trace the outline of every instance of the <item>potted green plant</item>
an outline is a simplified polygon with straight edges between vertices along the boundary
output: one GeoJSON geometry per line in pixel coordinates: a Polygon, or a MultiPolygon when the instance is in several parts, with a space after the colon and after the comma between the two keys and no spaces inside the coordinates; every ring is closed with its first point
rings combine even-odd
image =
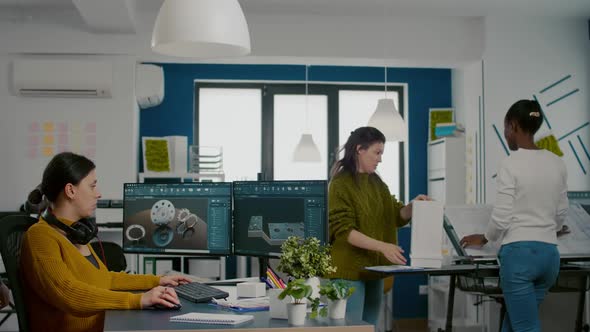
{"type": "MultiPolygon", "coordinates": [[[[354,293],[355,289],[350,283],[342,280],[334,280],[326,283],[320,287],[320,295],[328,297],[328,314],[329,318],[334,319],[341,319],[345,318],[346,308],[347,299],[354,293]]],[[[319,314],[322,314],[321,310],[319,314]]]]}
{"type": "Polygon", "coordinates": [[[311,297],[315,298],[319,297],[319,285],[320,287],[319,277],[323,277],[337,270],[332,264],[332,258],[330,254],[330,246],[321,244],[320,240],[314,237],[303,238],[292,236],[281,244],[281,255],[278,269],[283,272],[296,279],[306,279],[306,282],[312,286],[313,292],[311,297]]]}
{"type": "Polygon", "coordinates": [[[289,324],[294,325],[302,325],[304,324],[307,307],[305,300],[307,298],[312,294],[312,287],[306,284],[304,279],[296,279],[289,282],[284,290],[279,294],[278,299],[283,300],[286,296],[290,296],[293,300],[293,302],[287,305],[287,312],[289,324]]]}

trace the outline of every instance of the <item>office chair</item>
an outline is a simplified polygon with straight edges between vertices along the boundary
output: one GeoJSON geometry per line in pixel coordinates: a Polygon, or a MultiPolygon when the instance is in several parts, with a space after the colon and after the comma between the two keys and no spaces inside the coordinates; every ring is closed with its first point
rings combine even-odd
{"type": "Polygon", "coordinates": [[[104,249],[104,257],[103,259],[101,247],[98,241],[89,243],[93,249],[101,260],[107,266],[108,270],[116,272],[125,271],[127,267],[126,258],[124,254],[123,249],[117,243],[111,242],[102,242],[102,249],[104,249]],[[106,262],[104,261],[106,258],[106,262]]]}
{"type": "Polygon", "coordinates": [[[11,215],[0,219],[0,252],[5,267],[8,280],[8,285],[11,289],[14,301],[14,306],[16,310],[19,328],[19,331],[28,331],[28,320],[24,301],[23,284],[19,276],[22,239],[23,234],[27,231],[30,226],[37,222],[38,220],[27,215],[11,215]]]}

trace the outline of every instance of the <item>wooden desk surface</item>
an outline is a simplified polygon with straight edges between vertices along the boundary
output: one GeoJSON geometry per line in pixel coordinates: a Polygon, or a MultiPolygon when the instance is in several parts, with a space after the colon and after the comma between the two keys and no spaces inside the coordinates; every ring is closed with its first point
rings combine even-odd
{"type": "Polygon", "coordinates": [[[206,304],[198,304],[182,299],[183,307],[179,310],[110,310],[106,311],[104,331],[180,331],[193,330],[201,332],[213,332],[230,331],[251,332],[263,330],[270,332],[284,331],[289,332],[327,332],[331,331],[358,332],[374,332],[374,327],[362,321],[340,320],[331,320],[326,318],[312,319],[307,319],[304,326],[289,326],[287,320],[277,319],[271,319],[268,311],[244,313],[254,316],[254,320],[240,325],[216,325],[189,323],[178,323],[169,321],[169,317],[192,312],[198,312],[234,314],[234,312],[219,309],[214,306],[206,304]]]}

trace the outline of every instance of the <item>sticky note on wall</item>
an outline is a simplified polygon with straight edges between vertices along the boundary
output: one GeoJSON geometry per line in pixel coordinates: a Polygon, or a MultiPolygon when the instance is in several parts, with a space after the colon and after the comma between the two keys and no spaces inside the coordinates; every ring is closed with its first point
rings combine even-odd
{"type": "Polygon", "coordinates": [[[161,172],[171,172],[170,161],[170,152],[168,148],[168,140],[164,138],[150,137],[143,137],[142,140],[143,144],[144,166],[144,171],[161,172]]]}

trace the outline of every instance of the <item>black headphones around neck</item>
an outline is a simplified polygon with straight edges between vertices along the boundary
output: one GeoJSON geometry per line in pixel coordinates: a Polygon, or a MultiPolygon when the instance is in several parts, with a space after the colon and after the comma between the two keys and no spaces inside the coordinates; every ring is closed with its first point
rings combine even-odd
{"type": "Polygon", "coordinates": [[[65,232],[67,237],[72,243],[84,245],[88,244],[91,240],[97,236],[98,230],[96,223],[89,219],[85,218],[81,219],[69,226],[63,223],[47,208],[43,212],[41,216],[46,222],[57,227],[65,232]]]}

